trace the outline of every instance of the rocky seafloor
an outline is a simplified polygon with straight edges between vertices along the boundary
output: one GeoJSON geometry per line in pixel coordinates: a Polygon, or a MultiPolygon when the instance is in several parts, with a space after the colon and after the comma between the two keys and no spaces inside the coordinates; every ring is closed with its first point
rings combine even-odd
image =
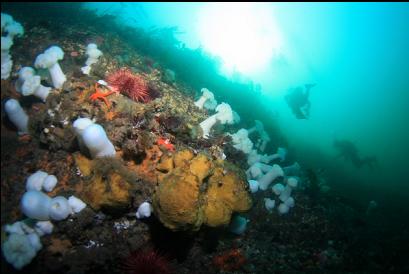
{"type": "MultiPolygon", "coordinates": [[[[387,230],[376,222],[376,217],[365,215],[365,209],[353,207],[349,202],[329,193],[312,196],[301,190],[294,193],[297,203],[288,215],[280,216],[275,210],[269,214],[264,206],[265,193],[252,194],[253,206],[245,215],[250,221],[244,234],[234,235],[225,227],[214,228],[202,226],[200,230],[174,232],[164,227],[154,214],[146,219],[136,219],[135,212],[142,202],[151,200],[157,186],[156,165],[162,156],[174,153],[156,143],[159,138],[169,139],[177,152],[187,148],[196,153],[205,153],[209,158],[218,159],[224,150],[228,160],[245,169],[244,155],[233,148],[222,127],[216,128],[213,137],[207,140],[198,137],[198,124],[208,117],[208,113],[195,107],[194,100],[197,93],[177,79],[168,79],[165,68],[153,64],[149,58],[142,56],[113,34],[99,34],[91,28],[81,30],[68,27],[62,33],[42,25],[25,29],[24,38],[19,39],[12,48],[13,73],[9,80],[1,80],[1,97],[3,102],[8,98],[18,99],[30,118],[30,135],[19,136],[2,109],[1,140],[1,226],[24,219],[19,203],[24,192],[26,177],[38,170],[43,170],[58,177],[57,187],[48,195],[76,195],[88,203],[87,208],[65,220],[54,222],[54,232],[41,238],[43,246],[31,263],[20,272],[29,273],[126,273],[122,266],[132,251],[149,248],[165,256],[171,266],[172,273],[384,273],[396,272],[404,267],[402,254],[385,252],[392,249],[390,238],[388,242],[380,236],[387,230]],[[22,66],[32,66],[36,56],[51,45],[59,45],[65,52],[64,60],[59,62],[68,78],[62,89],[53,89],[45,104],[31,96],[25,98],[15,90],[16,73],[22,66]],[[149,103],[137,103],[122,95],[111,95],[107,98],[111,106],[105,105],[103,101],[92,101],[88,98],[95,92],[95,82],[124,66],[144,77],[156,95],[149,103]],[[103,126],[118,154],[114,159],[91,160],[80,151],[72,126],[73,121],[79,117],[88,117],[103,126]],[[85,62],[86,41],[98,43],[104,54],[98,63],[94,65],[90,76],[83,75],[80,69],[85,62]]],[[[2,258],[1,273],[18,272],[2,258]]],[[[52,85],[47,72],[41,74],[45,85],[52,85]]],[[[232,126],[235,131],[240,128],[232,126]]]]}

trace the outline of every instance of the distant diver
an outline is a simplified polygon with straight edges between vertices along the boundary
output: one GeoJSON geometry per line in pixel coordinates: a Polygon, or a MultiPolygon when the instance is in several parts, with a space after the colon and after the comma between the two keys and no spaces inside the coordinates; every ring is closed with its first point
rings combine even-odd
{"type": "Polygon", "coordinates": [[[374,165],[378,165],[378,162],[376,156],[370,156],[361,158],[359,155],[358,149],[356,147],[351,141],[345,140],[335,140],[333,144],[336,149],[337,149],[339,153],[337,157],[341,157],[346,161],[350,161],[356,168],[360,168],[366,165],[367,166],[371,169],[373,169],[374,165]]]}
{"type": "Polygon", "coordinates": [[[309,100],[309,95],[311,87],[312,88],[317,84],[306,84],[304,87],[302,86],[297,87],[289,90],[287,94],[285,95],[285,99],[287,103],[298,120],[299,119],[308,119],[310,114],[310,110],[311,104],[309,100]]]}

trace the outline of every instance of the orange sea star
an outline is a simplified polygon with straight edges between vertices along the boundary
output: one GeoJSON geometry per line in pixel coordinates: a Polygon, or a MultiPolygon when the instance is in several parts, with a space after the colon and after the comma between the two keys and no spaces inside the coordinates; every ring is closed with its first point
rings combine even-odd
{"type": "Polygon", "coordinates": [[[115,91],[111,91],[106,93],[102,92],[101,89],[98,88],[98,83],[96,83],[95,86],[95,93],[92,94],[89,98],[93,101],[97,100],[98,99],[103,100],[108,107],[109,109],[110,105],[109,101],[105,98],[113,93],[115,93],[115,91]]]}

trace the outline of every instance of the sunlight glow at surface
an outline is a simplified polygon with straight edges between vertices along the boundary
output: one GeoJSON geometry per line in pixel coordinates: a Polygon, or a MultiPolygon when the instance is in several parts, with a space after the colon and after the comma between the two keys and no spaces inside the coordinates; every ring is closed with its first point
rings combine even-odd
{"type": "Polygon", "coordinates": [[[272,57],[280,52],[281,43],[281,36],[273,17],[270,7],[263,3],[212,3],[203,7],[198,19],[198,29],[203,48],[212,54],[218,56],[223,60],[224,66],[223,70],[228,73],[236,71],[246,74],[251,73],[264,67],[270,62],[272,57]]]}

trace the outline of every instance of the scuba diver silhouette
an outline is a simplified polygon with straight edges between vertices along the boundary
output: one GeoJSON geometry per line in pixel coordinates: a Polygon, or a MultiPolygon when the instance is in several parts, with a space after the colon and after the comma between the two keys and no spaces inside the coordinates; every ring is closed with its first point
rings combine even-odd
{"type": "Polygon", "coordinates": [[[366,165],[367,166],[371,169],[373,169],[374,165],[378,165],[378,162],[376,156],[370,156],[361,158],[359,155],[358,149],[356,147],[351,141],[345,140],[335,140],[333,144],[335,148],[339,151],[339,155],[336,158],[341,157],[346,161],[350,161],[356,168],[360,168],[366,165]]]}
{"type": "Polygon", "coordinates": [[[309,96],[310,89],[316,85],[317,84],[306,84],[304,87],[300,86],[289,90],[285,97],[285,99],[288,105],[297,119],[307,119],[309,118],[311,102],[308,100],[309,96]]]}

